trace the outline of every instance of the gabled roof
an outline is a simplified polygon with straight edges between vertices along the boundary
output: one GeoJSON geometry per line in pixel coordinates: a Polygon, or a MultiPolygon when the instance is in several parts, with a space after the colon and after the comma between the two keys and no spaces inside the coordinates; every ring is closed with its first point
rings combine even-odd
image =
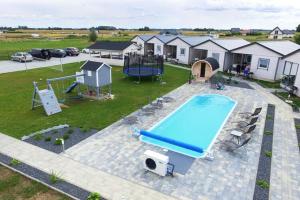
{"type": "Polygon", "coordinates": [[[167,43],[177,37],[173,35],[154,35],[154,36],[147,40],[146,42],[150,41],[151,39],[156,38],[161,41],[161,42],[165,44],[166,43],[167,43]]]}
{"type": "Polygon", "coordinates": [[[134,43],[132,42],[119,42],[103,41],[100,41],[96,42],[87,48],[90,49],[100,49],[107,50],[120,51],[125,49],[134,43]]]}
{"type": "Polygon", "coordinates": [[[235,38],[233,39],[210,39],[196,45],[194,45],[194,47],[198,46],[202,44],[204,44],[208,42],[211,42],[220,47],[224,49],[225,50],[229,51],[233,49],[235,49],[239,47],[244,46],[248,44],[249,44],[249,42],[243,39],[235,38]]]}
{"type": "Polygon", "coordinates": [[[276,27],[272,30],[269,32],[269,34],[273,32],[275,29],[279,29],[282,33],[283,32],[278,26],[276,27]]]}
{"type": "Polygon", "coordinates": [[[143,35],[138,35],[133,38],[138,37],[145,42],[152,38],[152,37],[156,35],[150,35],[147,34],[143,35]]]}
{"type": "Polygon", "coordinates": [[[285,29],[281,31],[284,33],[282,34],[294,34],[296,32],[292,30],[285,29]]]}
{"type": "Polygon", "coordinates": [[[85,62],[81,67],[81,69],[86,70],[93,71],[97,71],[103,64],[102,62],[90,61],[89,60],[85,62]]]}
{"type": "Polygon", "coordinates": [[[287,40],[285,41],[261,41],[257,43],[261,43],[260,44],[275,51],[278,52],[283,55],[286,55],[294,51],[299,49],[300,47],[300,45],[297,44],[293,42],[287,40]]]}
{"type": "Polygon", "coordinates": [[[213,37],[207,36],[178,36],[168,42],[166,43],[169,43],[177,39],[181,40],[182,41],[190,46],[194,46],[195,45],[203,42],[208,40],[212,38],[213,37]]]}
{"type": "Polygon", "coordinates": [[[299,52],[300,52],[300,49],[299,49],[297,50],[296,50],[284,56],[283,58],[286,58],[295,54],[299,52]]]}

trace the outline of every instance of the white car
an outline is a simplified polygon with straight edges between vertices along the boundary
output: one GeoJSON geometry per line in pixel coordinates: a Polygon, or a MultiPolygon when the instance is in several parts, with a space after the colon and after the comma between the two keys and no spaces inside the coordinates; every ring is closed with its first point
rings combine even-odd
{"type": "Polygon", "coordinates": [[[85,48],[83,50],[82,48],[82,53],[91,54],[93,54],[98,53],[96,51],[85,48]]]}
{"type": "Polygon", "coordinates": [[[32,55],[26,52],[18,52],[16,53],[11,56],[11,60],[21,62],[29,62],[33,61],[33,59],[32,55]]]}

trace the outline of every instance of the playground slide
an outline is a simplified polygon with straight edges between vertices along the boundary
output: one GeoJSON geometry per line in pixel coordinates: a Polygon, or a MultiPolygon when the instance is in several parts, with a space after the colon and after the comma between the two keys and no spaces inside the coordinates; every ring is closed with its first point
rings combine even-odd
{"type": "Polygon", "coordinates": [[[79,84],[76,82],[72,83],[65,91],[65,93],[69,93],[79,84]]]}

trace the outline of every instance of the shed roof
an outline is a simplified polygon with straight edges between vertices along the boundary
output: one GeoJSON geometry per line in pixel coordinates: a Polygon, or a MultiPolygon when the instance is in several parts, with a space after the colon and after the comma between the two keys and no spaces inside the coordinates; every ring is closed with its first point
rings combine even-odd
{"type": "Polygon", "coordinates": [[[218,69],[219,67],[219,62],[215,59],[211,57],[207,57],[207,58],[203,60],[207,62],[208,62],[211,66],[213,70],[214,71],[218,69]]]}
{"type": "Polygon", "coordinates": [[[96,42],[87,48],[92,49],[101,49],[106,50],[121,51],[127,48],[128,47],[134,43],[132,42],[119,42],[103,41],[100,41],[96,42]]]}
{"type": "Polygon", "coordinates": [[[103,64],[102,62],[90,61],[86,61],[81,67],[81,69],[86,70],[93,71],[97,71],[103,64]]]}

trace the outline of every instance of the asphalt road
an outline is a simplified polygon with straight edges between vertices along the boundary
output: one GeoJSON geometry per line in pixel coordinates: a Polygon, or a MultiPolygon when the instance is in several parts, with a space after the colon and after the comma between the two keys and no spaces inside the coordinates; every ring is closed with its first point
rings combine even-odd
{"type": "Polygon", "coordinates": [[[49,60],[43,61],[35,60],[31,62],[23,63],[8,60],[6,61],[0,61],[0,74],[18,71],[22,71],[30,69],[40,68],[47,67],[64,64],[78,62],[88,60],[92,60],[97,61],[104,62],[110,65],[116,65],[120,66],[123,65],[123,60],[118,60],[108,59],[98,58],[88,54],[82,54],[82,53],[78,56],[70,57],[68,56],[64,58],[52,58],[49,60]]]}

